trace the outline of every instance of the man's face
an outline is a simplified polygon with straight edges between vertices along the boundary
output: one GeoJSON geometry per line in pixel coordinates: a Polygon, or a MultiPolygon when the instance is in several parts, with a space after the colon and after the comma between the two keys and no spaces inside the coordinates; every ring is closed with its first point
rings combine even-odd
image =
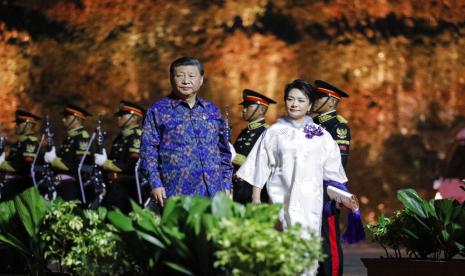
{"type": "Polygon", "coordinates": [[[22,122],[18,124],[16,124],[15,131],[17,135],[21,135],[25,133],[26,127],[27,126],[27,122],[22,122]]]}
{"type": "Polygon", "coordinates": [[[242,118],[246,121],[251,122],[260,118],[264,115],[261,107],[257,104],[253,104],[245,106],[244,105],[242,112],[242,118]]]}
{"type": "Polygon", "coordinates": [[[75,116],[73,115],[65,115],[62,120],[64,124],[64,125],[67,129],[71,129],[80,126],[80,122],[79,119],[75,118],[75,116]]]}
{"type": "Polygon", "coordinates": [[[334,108],[334,102],[333,98],[329,97],[321,97],[317,99],[314,102],[310,112],[317,112],[318,114],[322,114],[333,110],[334,108]]]}
{"type": "Polygon", "coordinates": [[[175,93],[179,98],[186,99],[190,97],[195,95],[200,88],[203,83],[203,77],[200,73],[199,69],[194,65],[185,65],[176,67],[171,78],[172,87],[175,93]]]}
{"type": "Polygon", "coordinates": [[[118,115],[117,120],[118,126],[119,128],[126,127],[132,125],[132,124],[135,119],[135,115],[129,114],[124,114],[119,116],[118,115]]]}

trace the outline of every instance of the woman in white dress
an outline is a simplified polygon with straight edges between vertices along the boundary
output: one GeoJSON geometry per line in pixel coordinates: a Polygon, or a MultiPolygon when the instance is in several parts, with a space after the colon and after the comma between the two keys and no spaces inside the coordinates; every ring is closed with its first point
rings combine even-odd
{"type": "Polygon", "coordinates": [[[254,186],[252,198],[255,203],[260,203],[260,192],[266,182],[269,196],[272,203],[283,203],[283,209],[281,221],[284,227],[298,223],[315,231],[319,236],[321,227],[323,204],[323,181],[329,181],[343,184],[348,181],[342,165],[339,148],[328,132],[314,123],[310,117],[306,115],[315,99],[315,95],[310,84],[301,80],[296,80],[285,87],[284,96],[287,112],[287,116],[281,118],[264,132],[257,142],[246,160],[237,173],[238,176],[254,186]]]}

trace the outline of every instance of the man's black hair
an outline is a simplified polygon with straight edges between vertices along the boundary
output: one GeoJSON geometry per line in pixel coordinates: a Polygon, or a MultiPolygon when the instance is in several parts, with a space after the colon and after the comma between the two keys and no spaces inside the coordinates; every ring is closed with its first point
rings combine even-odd
{"type": "Polygon", "coordinates": [[[197,58],[191,57],[181,57],[172,62],[170,66],[170,76],[173,76],[175,69],[180,66],[190,66],[188,65],[196,66],[198,69],[202,77],[204,74],[204,69],[203,65],[197,58]]]}

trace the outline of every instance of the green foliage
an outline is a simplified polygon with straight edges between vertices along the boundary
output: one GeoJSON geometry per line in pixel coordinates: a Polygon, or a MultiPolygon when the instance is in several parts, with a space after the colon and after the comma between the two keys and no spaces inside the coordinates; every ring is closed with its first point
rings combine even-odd
{"type": "Polygon", "coordinates": [[[298,226],[288,228],[283,232],[276,230],[277,215],[282,206],[278,205],[249,205],[245,207],[234,202],[223,194],[218,194],[212,199],[194,196],[186,197],[176,197],[167,201],[160,220],[156,219],[153,214],[136,206],[131,216],[127,216],[117,211],[110,211],[107,219],[125,236],[124,240],[127,246],[137,247],[139,252],[144,252],[143,256],[138,257],[138,266],[144,274],[152,273],[167,274],[198,275],[239,274],[256,273],[280,275],[295,275],[313,266],[317,259],[321,259],[320,246],[320,240],[310,233],[306,232],[298,226]]]}
{"type": "MultiPolygon", "coordinates": [[[[129,253],[128,259],[134,264],[132,271],[143,275],[160,273],[163,269],[160,263],[160,255],[165,248],[169,241],[165,234],[160,226],[160,219],[152,212],[146,209],[142,209],[132,201],[133,212],[129,216],[124,214],[118,210],[110,211],[107,216],[110,223],[117,229],[118,233],[122,240],[125,251],[129,253]]],[[[176,233],[168,232],[174,234],[182,235],[182,233],[176,233]]]]}
{"type": "Polygon", "coordinates": [[[130,265],[127,261],[125,251],[121,250],[121,242],[119,237],[115,232],[112,226],[104,223],[106,211],[103,207],[96,210],[83,210],[78,207],[78,202],[70,201],[71,202],[54,201],[50,210],[45,216],[44,223],[40,237],[46,245],[45,253],[47,258],[58,260],[64,271],[75,273],[79,275],[113,274],[117,275],[125,272],[130,269],[130,265]]]}
{"type": "MultiPolygon", "coordinates": [[[[400,248],[405,248],[409,257],[420,258],[424,259],[428,258],[449,260],[456,255],[465,253],[465,206],[451,199],[434,200],[428,201],[421,199],[413,189],[398,190],[398,198],[404,206],[403,210],[397,213],[391,218],[380,216],[377,225],[371,225],[367,226],[368,231],[371,235],[371,239],[381,244],[384,248],[388,247],[393,249],[396,257],[401,257],[400,248]]],[[[389,256],[387,249],[386,254],[389,256]]]]}
{"type": "Polygon", "coordinates": [[[27,260],[30,273],[45,274],[47,261],[58,263],[60,272],[68,272],[79,275],[118,275],[129,273],[140,275],[214,275],[225,274],[244,275],[248,274],[269,275],[295,275],[311,268],[322,256],[320,252],[320,240],[311,233],[299,226],[290,227],[283,231],[277,230],[276,225],[280,205],[252,205],[244,206],[234,202],[224,194],[219,194],[212,199],[193,196],[176,197],[168,200],[161,217],[146,209],[142,209],[132,201],[133,213],[126,215],[117,210],[108,212],[103,207],[96,210],[82,210],[77,202],[54,201],[49,203],[43,200],[36,189],[31,188],[11,201],[0,204],[0,244],[15,250],[27,260]]]}
{"type": "Polygon", "coordinates": [[[320,250],[320,240],[313,233],[298,226],[288,228],[281,232],[274,229],[274,224],[277,220],[277,214],[281,206],[277,205],[263,205],[257,206],[248,204],[245,218],[221,218],[218,227],[214,228],[211,233],[217,249],[216,253],[217,259],[215,266],[220,267],[224,270],[231,271],[233,275],[299,275],[315,265],[316,260],[322,260],[322,254],[320,250]]]}
{"type": "Polygon", "coordinates": [[[31,187],[23,192],[10,201],[0,203],[0,243],[14,249],[24,257],[28,267],[28,269],[31,274],[35,273],[39,274],[44,272],[45,266],[44,249],[45,245],[40,239],[39,232],[45,215],[48,209],[48,205],[35,187],[31,187]]]}

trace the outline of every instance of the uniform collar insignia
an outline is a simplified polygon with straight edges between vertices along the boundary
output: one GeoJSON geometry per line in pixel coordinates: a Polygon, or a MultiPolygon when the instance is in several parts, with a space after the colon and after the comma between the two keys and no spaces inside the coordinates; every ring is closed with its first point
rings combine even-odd
{"type": "Polygon", "coordinates": [[[335,109],[334,111],[332,111],[319,115],[316,119],[319,123],[323,123],[332,119],[337,116],[337,113],[335,109]]]}
{"type": "Polygon", "coordinates": [[[251,122],[248,124],[248,128],[249,130],[253,130],[261,127],[264,125],[266,125],[265,120],[263,117],[262,119],[260,119],[256,121],[251,122]]]}

